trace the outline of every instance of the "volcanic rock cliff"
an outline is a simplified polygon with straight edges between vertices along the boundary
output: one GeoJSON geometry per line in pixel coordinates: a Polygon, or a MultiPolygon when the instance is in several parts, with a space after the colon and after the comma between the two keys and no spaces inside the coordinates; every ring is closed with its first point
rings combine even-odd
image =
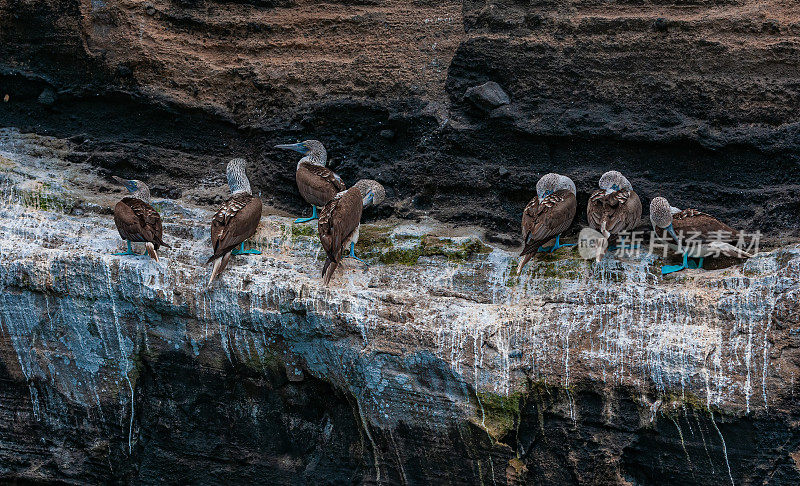
{"type": "Polygon", "coordinates": [[[108,212],[121,193],[93,173],[89,165],[64,161],[74,142],[23,134],[9,129],[0,131],[0,161],[4,170],[0,226],[0,475],[6,480],[29,482],[180,484],[258,483],[503,484],[793,484],[800,480],[800,435],[795,379],[799,370],[800,250],[794,246],[762,253],[742,265],[716,270],[689,270],[677,277],[661,278],[657,257],[647,253],[635,258],[614,256],[589,264],[568,249],[540,257],[521,275],[515,275],[516,254],[483,243],[476,229],[453,229],[435,222],[386,221],[364,226],[357,251],[373,265],[347,264],[327,288],[320,283],[320,248],[312,228],[279,216],[266,216],[252,242],[264,254],[237,258],[214,286],[207,289],[210,211],[185,199],[155,201],[165,220],[165,237],[171,246],[157,263],[144,256],[113,256],[121,244],[108,212]]]}
{"type": "Polygon", "coordinates": [[[790,0],[463,1],[0,0],[0,127],[0,161],[0,478],[23,483],[275,483],[796,484],[800,479],[800,438],[797,401],[800,250],[788,244],[728,268],[661,278],[653,256],[588,264],[566,249],[533,264],[521,277],[511,275],[520,214],[539,176],[554,170],[575,179],[581,207],[603,171],[616,167],[629,177],[644,201],[663,193],[677,206],[702,208],[743,229],[762,231],[772,240],[800,236],[798,39],[800,7],[790,0]],[[295,158],[270,147],[309,137],[324,141],[335,169],[349,183],[368,176],[385,184],[389,201],[368,215],[359,250],[373,263],[369,271],[352,264],[327,288],[318,285],[319,251],[310,227],[292,227],[285,216],[305,209],[293,185],[295,158]],[[207,291],[208,213],[225,194],[224,165],[234,156],[247,158],[254,187],[270,208],[253,243],[265,251],[261,257],[238,258],[217,286],[207,291]],[[157,197],[170,243],[162,263],[110,255],[120,243],[107,212],[120,193],[104,177],[110,173],[145,179],[157,197]]]}
{"type": "Polygon", "coordinates": [[[553,170],[573,176],[583,200],[609,166],[624,171],[645,199],[668,193],[676,206],[701,206],[738,227],[798,235],[798,167],[800,86],[797,81],[800,7],[791,0],[587,1],[337,1],[85,0],[1,0],[0,9],[0,96],[10,95],[0,111],[0,124],[81,141],[71,158],[129,176],[146,174],[165,196],[176,197],[181,190],[218,175],[231,155],[243,156],[256,164],[254,181],[274,206],[295,211],[304,206],[293,187],[293,159],[270,148],[276,143],[311,138],[324,140],[336,170],[350,183],[362,177],[376,178],[386,185],[393,204],[379,214],[409,218],[429,215],[451,223],[483,225],[503,235],[516,234],[518,215],[539,176],[553,170]],[[489,81],[496,82],[511,102],[495,107],[475,102],[466,91],[489,81]]]}

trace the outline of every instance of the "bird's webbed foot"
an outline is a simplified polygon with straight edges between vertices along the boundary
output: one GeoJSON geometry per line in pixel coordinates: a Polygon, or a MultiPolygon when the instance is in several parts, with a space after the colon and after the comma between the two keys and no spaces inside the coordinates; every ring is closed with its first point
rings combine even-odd
{"type": "Polygon", "coordinates": [[[244,242],[242,242],[239,248],[235,249],[231,251],[231,255],[253,254],[258,255],[262,254],[261,250],[251,249],[245,250],[244,246],[244,242]]]}
{"type": "Polygon", "coordinates": [[[551,253],[559,249],[559,248],[566,247],[575,246],[575,244],[561,244],[560,241],[560,236],[559,234],[556,238],[555,244],[553,246],[547,247],[540,247],[538,251],[543,252],[551,253]]]}
{"type": "Polygon", "coordinates": [[[663,266],[661,270],[662,275],[664,275],[677,272],[685,269],[690,268],[688,261],[688,255],[684,254],[683,261],[681,265],[673,265],[663,266]]]}
{"type": "Polygon", "coordinates": [[[351,242],[350,247],[350,251],[348,255],[347,254],[347,258],[352,258],[360,262],[369,268],[369,264],[363,260],[357,257],[354,252],[355,243],[351,242]]]}
{"type": "Polygon", "coordinates": [[[317,208],[316,206],[312,206],[312,213],[311,217],[307,218],[299,218],[294,221],[295,224],[297,224],[309,222],[318,219],[317,208]]]}
{"type": "MultiPolygon", "coordinates": [[[[130,241],[127,241],[127,250],[123,252],[115,253],[112,254],[115,256],[136,255],[138,255],[138,253],[134,252],[130,241]]],[[[146,254],[146,250],[145,253],[143,254],[146,254]]]]}

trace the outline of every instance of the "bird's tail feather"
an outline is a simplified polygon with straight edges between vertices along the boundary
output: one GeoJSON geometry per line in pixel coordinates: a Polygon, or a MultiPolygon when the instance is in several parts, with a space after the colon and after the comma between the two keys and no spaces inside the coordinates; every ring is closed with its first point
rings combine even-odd
{"type": "Polygon", "coordinates": [[[224,254],[221,258],[215,260],[211,276],[208,283],[209,289],[216,278],[226,267],[230,259],[230,252],[224,254]]]}
{"type": "Polygon", "coordinates": [[[212,269],[212,271],[208,284],[209,289],[219,272],[219,267],[221,264],[221,259],[216,259],[218,260],[214,261],[214,265],[212,269]]]}
{"type": "Polygon", "coordinates": [[[723,255],[739,258],[751,258],[753,255],[742,249],[729,243],[720,241],[715,241],[708,244],[710,248],[718,249],[723,255]]]}
{"type": "Polygon", "coordinates": [[[520,275],[522,270],[527,263],[532,258],[533,254],[532,253],[530,254],[524,255],[517,268],[517,275],[520,275]]]}
{"type": "Polygon", "coordinates": [[[154,246],[154,244],[150,242],[146,242],[145,244],[146,250],[150,257],[156,261],[157,263],[159,260],[159,258],[154,246]]]}
{"type": "Polygon", "coordinates": [[[156,243],[160,246],[162,246],[166,248],[171,249],[171,246],[170,246],[163,242],[163,240],[161,237],[157,237],[153,239],[155,239],[155,243],[156,243]]]}
{"type": "Polygon", "coordinates": [[[330,266],[329,266],[327,275],[323,276],[323,281],[324,285],[328,285],[328,284],[332,277],[334,272],[339,264],[336,262],[331,262],[330,266]]]}
{"type": "Polygon", "coordinates": [[[321,277],[325,277],[327,270],[329,267],[331,263],[331,259],[330,258],[326,258],[321,274],[321,277]]]}

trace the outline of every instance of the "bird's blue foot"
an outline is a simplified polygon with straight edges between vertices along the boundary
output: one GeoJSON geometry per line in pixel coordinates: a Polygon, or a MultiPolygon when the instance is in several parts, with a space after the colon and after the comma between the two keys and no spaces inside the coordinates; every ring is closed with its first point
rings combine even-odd
{"type": "Polygon", "coordinates": [[[242,242],[239,248],[231,251],[231,255],[252,254],[260,255],[262,252],[258,250],[254,249],[245,250],[244,247],[244,242],[242,242]]]}
{"type": "Polygon", "coordinates": [[[702,269],[703,262],[704,258],[699,258],[697,262],[693,261],[695,260],[690,260],[688,263],[688,268],[693,269],[702,269]]]}
{"type": "Polygon", "coordinates": [[[132,255],[136,255],[138,254],[134,252],[130,241],[127,241],[127,249],[125,252],[117,253],[113,253],[113,255],[117,256],[132,255]]]}
{"type": "Polygon", "coordinates": [[[543,252],[551,253],[562,247],[576,246],[574,245],[576,244],[560,244],[560,235],[556,236],[556,241],[554,245],[549,247],[540,247],[538,251],[543,252]]]}
{"type": "Polygon", "coordinates": [[[304,223],[318,219],[317,211],[317,207],[316,206],[312,206],[312,216],[308,218],[299,218],[294,221],[295,224],[304,223]]]}
{"type": "Polygon", "coordinates": [[[346,257],[355,259],[367,266],[369,266],[369,264],[363,260],[357,257],[354,252],[354,248],[355,244],[351,242],[349,255],[346,257]]]}
{"type": "Polygon", "coordinates": [[[684,253],[682,265],[673,265],[663,266],[661,270],[663,276],[664,275],[680,271],[689,268],[691,268],[688,263],[688,256],[684,253]]]}

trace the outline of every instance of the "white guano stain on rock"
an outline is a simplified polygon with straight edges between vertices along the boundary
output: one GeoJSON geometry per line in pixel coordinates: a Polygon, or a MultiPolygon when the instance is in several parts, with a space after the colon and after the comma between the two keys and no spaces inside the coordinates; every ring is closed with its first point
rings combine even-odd
{"type": "MultiPolygon", "coordinates": [[[[61,189],[51,197],[78,198],[83,208],[109,208],[122,193],[93,197],[90,182],[100,188],[105,182],[87,175],[87,168],[30,156],[19,146],[0,148],[9,165],[0,212],[0,324],[8,335],[25,378],[45,383],[89,409],[106,400],[122,400],[131,415],[141,355],[177,351],[192,356],[246,363],[290,356],[292,366],[332,383],[355,396],[360,409],[372,426],[392,426],[399,417],[425,413],[431,421],[482,415],[475,392],[505,395],[523,391],[529,381],[542,381],[569,389],[579,382],[632,386],[644,393],[697,397],[703,404],[747,412],[770,406],[795,366],[773,352],[776,342],[788,332],[782,323],[798,290],[800,248],[789,248],[760,254],[742,266],[716,271],[687,271],[676,278],[662,280],[653,257],[623,261],[610,256],[598,264],[581,261],[571,249],[531,263],[521,276],[511,275],[517,255],[498,248],[454,262],[442,256],[423,256],[412,266],[374,263],[368,270],[349,261],[327,289],[320,284],[319,244],[314,236],[293,236],[288,218],[266,216],[253,242],[264,254],[234,258],[218,283],[206,290],[209,210],[178,201],[156,201],[165,222],[165,240],[174,248],[161,250],[161,264],[142,256],[113,256],[122,245],[111,217],[88,210],[71,215],[27,204],[13,193],[19,183],[48,171],[59,175],[61,189]],[[751,399],[758,389],[762,399],[751,399]]],[[[435,223],[387,230],[393,242],[446,231],[435,223]]]]}

